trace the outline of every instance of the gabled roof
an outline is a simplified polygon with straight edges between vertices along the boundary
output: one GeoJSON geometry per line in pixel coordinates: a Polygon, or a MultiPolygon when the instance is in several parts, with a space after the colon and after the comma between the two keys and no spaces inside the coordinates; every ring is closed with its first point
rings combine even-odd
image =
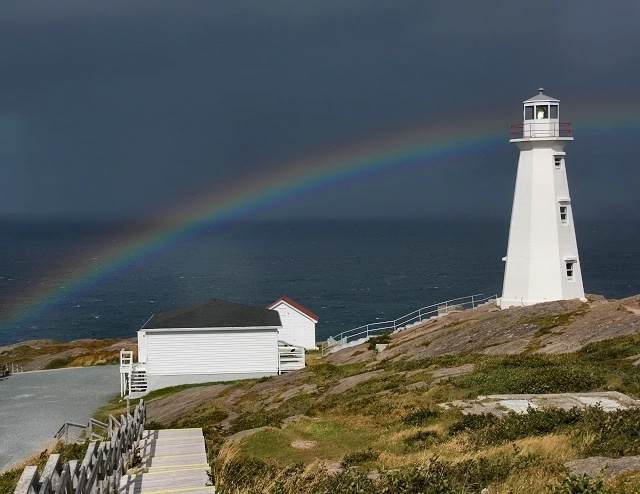
{"type": "Polygon", "coordinates": [[[146,322],[142,329],[190,328],[243,327],[281,327],[280,315],[277,311],[225,301],[215,299],[205,302],[194,304],[184,307],[155,314],[146,322]]]}
{"type": "Polygon", "coordinates": [[[285,303],[307,316],[312,319],[317,323],[319,321],[319,317],[314,313],[308,309],[286,296],[282,296],[282,297],[271,304],[266,309],[272,309],[281,302],[285,303]]]}

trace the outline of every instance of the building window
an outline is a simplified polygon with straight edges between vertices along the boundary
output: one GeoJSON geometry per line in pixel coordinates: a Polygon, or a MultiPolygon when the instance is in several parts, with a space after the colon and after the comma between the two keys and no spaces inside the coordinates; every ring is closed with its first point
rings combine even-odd
{"type": "Polygon", "coordinates": [[[566,224],[567,224],[568,218],[568,206],[564,205],[561,205],[560,208],[560,217],[561,223],[566,224]]]}
{"type": "Polygon", "coordinates": [[[574,262],[572,261],[566,261],[566,267],[567,279],[570,281],[574,281],[574,262]]]}
{"type": "Polygon", "coordinates": [[[536,119],[547,119],[548,117],[548,106],[546,105],[537,105],[536,108],[536,119]]]}
{"type": "Polygon", "coordinates": [[[560,156],[556,155],[555,157],[554,155],[554,165],[556,170],[561,170],[562,168],[562,156],[560,156]]]}
{"type": "Polygon", "coordinates": [[[550,117],[548,118],[554,119],[558,119],[558,105],[550,105],[550,117]]]}
{"type": "Polygon", "coordinates": [[[525,106],[525,120],[533,120],[534,118],[534,106],[525,106]]]}

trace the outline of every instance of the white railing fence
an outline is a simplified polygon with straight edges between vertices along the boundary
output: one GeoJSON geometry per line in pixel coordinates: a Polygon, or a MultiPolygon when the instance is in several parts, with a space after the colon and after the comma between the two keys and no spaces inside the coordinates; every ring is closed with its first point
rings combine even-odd
{"type": "Polygon", "coordinates": [[[146,405],[142,399],[132,414],[122,415],[120,421],[111,416],[109,423],[110,428],[109,439],[101,441],[99,445],[95,442],[90,443],[82,463],[79,465],[77,459],[62,464],[59,454],[51,454],[40,476],[35,465],[25,467],[13,494],[99,494],[116,492],[122,476],[132,464],[143,432],[146,414],[146,405]]]}
{"type": "Polygon", "coordinates": [[[127,395],[125,394],[130,394],[130,390],[131,378],[133,367],[133,351],[122,349],[120,352],[120,371],[121,397],[127,395]]]}
{"type": "Polygon", "coordinates": [[[354,341],[363,339],[366,340],[373,336],[394,332],[404,329],[408,326],[431,318],[470,308],[474,308],[497,298],[497,294],[486,297],[481,294],[475,294],[468,296],[449,300],[430,305],[411,312],[393,320],[375,322],[354,328],[343,332],[328,338],[326,343],[322,344],[320,348],[323,356],[334,347],[342,346],[354,341]]]}
{"type": "Polygon", "coordinates": [[[304,347],[298,346],[278,346],[279,354],[279,374],[304,368],[305,366],[305,351],[304,347]]]}
{"type": "Polygon", "coordinates": [[[24,372],[23,366],[18,364],[10,363],[0,363],[0,377],[6,377],[13,374],[24,372]]]}

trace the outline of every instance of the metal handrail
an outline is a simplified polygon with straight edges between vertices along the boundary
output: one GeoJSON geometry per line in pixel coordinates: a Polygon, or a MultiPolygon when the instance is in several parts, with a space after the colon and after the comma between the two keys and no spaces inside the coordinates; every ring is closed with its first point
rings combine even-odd
{"type": "Polygon", "coordinates": [[[514,124],[511,127],[511,139],[535,138],[554,137],[572,137],[572,123],[568,122],[556,122],[535,121],[526,123],[514,124]]]}
{"type": "Polygon", "coordinates": [[[393,320],[375,322],[364,325],[342,332],[337,335],[328,338],[326,344],[321,345],[321,353],[324,356],[326,350],[332,347],[346,344],[357,339],[365,338],[368,339],[372,336],[378,335],[388,332],[394,332],[405,328],[406,326],[415,322],[419,322],[434,315],[444,315],[450,313],[453,307],[464,307],[469,305],[473,308],[492,299],[497,298],[497,294],[482,298],[483,294],[475,294],[448,300],[427,306],[411,312],[393,320]]]}

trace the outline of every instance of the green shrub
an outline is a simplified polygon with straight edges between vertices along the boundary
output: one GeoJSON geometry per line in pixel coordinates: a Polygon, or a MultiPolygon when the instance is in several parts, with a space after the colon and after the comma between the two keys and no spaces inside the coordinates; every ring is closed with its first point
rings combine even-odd
{"type": "Polygon", "coordinates": [[[535,355],[512,355],[488,360],[481,364],[472,375],[460,377],[451,381],[458,387],[472,389],[479,394],[487,395],[492,394],[518,394],[531,393],[536,394],[592,391],[604,385],[606,381],[606,371],[601,367],[563,356],[535,355]]]}
{"type": "Polygon", "coordinates": [[[368,341],[368,349],[371,350],[375,350],[376,344],[389,344],[391,341],[391,333],[385,333],[383,334],[371,337],[368,341]]]}
{"type": "Polygon", "coordinates": [[[204,415],[179,419],[171,424],[170,428],[200,428],[209,425],[216,424],[227,418],[228,414],[225,410],[215,409],[204,415]]]}
{"type": "Polygon", "coordinates": [[[559,432],[568,432],[584,456],[623,456],[640,454],[640,408],[634,408],[607,412],[599,407],[589,407],[585,409],[574,408],[566,410],[556,408],[542,409],[529,409],[527,414],[508,413],[501,419],[490,414],[478,415],[463,415],[449,427],[449,434],[453,435],[462,432],[467,432],[471,442],[478,446],[496,445],[527,437],[559,432]]]}
{"type": "Polygon", "coordinates": [[[426,467],[417,466],[396,473],[386,474],[382,477],[379,488],[377,492],[387,494],[411,494],[415,493],[444,494],[454,494],[462,492],[454,486],[450,476],[450,464],[442,462],[433,461],[426,467]]]}
{"type": "Polygon", "coordinates": [[[559,484],[547,487],[552,494],[606,494],[610,491],[605,487],[603,479],[599,477],[594,479],[592,479],[585,474],[580,476],[569,475],[563,478],[559,484]]]}
{"type": "Polygon", "coordinates": [[[70,357],[60,357],[52,360],[43,368],[49,370],[53,369],[57,369],[64,368],[70,364],[74,359],[70,357]]]}
{"type": "Polygon", "coordinates": [[[202,428],[205,442],[205,448],[207,455],[207,461],[211,464],[217,456],[224,442],[225,438],[222,431],[222,427],[218,425],[209,425],[202,428]]]}
{"type": "Polygon", "coordinates": [[[228,430],[229,435],[245,430],[268,426],[276,427],[280,427],[286,415],[279,411],[270,412],[265,410],[260,410],[253,412],[247,412],[236,419],[228,430]]]}
{"type": "Polygon", "coordinates": [[[594,362],[603,362],[616,360],[640,354],[640,335],[629,335],[607,340],[588,344],[580,350],[577,354],[579,358],[594,362]]]}
{"type": "Polygon", "coordinates": [[[496,415],[487,413],[485,414],[464,414],[454,423],[450,426],[449,431],[450,434],[454,434],[460,432],[467,432],[479,430],[494,424],[500,420],[496,415]]]}
{"type": "MultiPolygon", "coordinates": [[[[359,472],[356,470],[345,470],[332,475],[326,474],[322,476],[318,486],[313,490],[314,494],[376,494],[380,492],[376,487],[375,482],[367,477],[366,473],[359,472]]],[[[297,494],[305,491],[301,490],[289,490],[287,494],[297,494]]]]}
{"type": "Polygon", "coordinates": [[[543,435],[565,429],[578,423],[582,419],[583,413],[580,409],[575,408],[568,410],[553,408],[549,409],[529,409],[527,414],[520,414],[513,412],[508,413],[501,418],[494,417],[489,414],[480,415],[473,418],[469,415],[463,417],[450,428],[450,434],[462,431],[468,431],[472,442],[479,446],[496,445],[530,436],[543,435]]]}
{"type": "Polygon", "coordinates": [[[254,486],[264,480],[264,478],[273,477],[276,471],[275,467],[257,458],[244,456],[235,458],[224,464],[220,469],[212,471],[209,475],[209,480],[216,483],[216,489],[218,493],[232,492],[242,489],[251,491],[254,486]]]}
{"type": "Polygon", "coordinates": [[[426,424],[430,422],[434,419],[440,416],[441,412],[439,409],[427,406],[426,407],[422,407],[406,415],[402,418],[402,422],[407,425],[418,426],[426,424]]]}
{"type": "Polygon", "coordinates": [[[582,454],[589,456],[615,456],[640,455],[640,409],[635,407],[624,410],[619,410],[611,412],[607,412],[598,407],[590,407],[583,412],[579,426],[574,434],[574,438],[587,436],[591,436],[592,440],[582,445],[582,454]]]}
{"type": "Polygon", "coordinates": [[[440,441],[440,436],[437,432],[433,431],[419,431],[403,439],[406,447],[407,451],[413,451],[426,448],[440,441]]]}
{"type": "Polygon", "coordinates": [[[345,455],[341,463],[341,468],[347,468],[355,465],[359,465],[366,462],[370,461],[374,461],[378,459],[380,455],[380,451],[376,451],[371,448],[367,448],[369,449],[354,452],[349,454],[345,455]]]}
{"type": "Polygon", "coordinates": [[[157,421],[153,420],[149,421],[145,421],[145,422],[144,426],[145,430],[157,430],[164,429],[165,425],[157,421]]]}

